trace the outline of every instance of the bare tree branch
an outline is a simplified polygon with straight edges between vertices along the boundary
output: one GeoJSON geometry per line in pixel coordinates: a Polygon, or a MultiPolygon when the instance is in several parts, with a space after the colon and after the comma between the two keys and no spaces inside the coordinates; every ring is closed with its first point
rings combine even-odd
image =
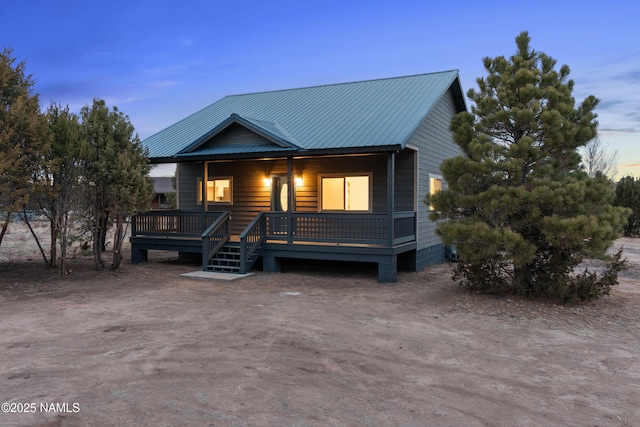
{"type": "Polygon", "coordinates": [[[593,178],[599,172],[613,180],[618,172],[618,155],[617,150],[609,152],[606,146],[598,136],[587,143],[583,150],[582,161],[584,168],[588,175],[593,178]]]}

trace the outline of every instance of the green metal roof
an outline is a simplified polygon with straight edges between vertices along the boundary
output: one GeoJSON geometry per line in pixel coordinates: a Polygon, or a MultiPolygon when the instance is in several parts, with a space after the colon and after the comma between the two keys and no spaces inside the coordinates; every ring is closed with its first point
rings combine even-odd
{"type": "Polygon", "coordinates": [[[199,156],[226,156],[255,153],[302,151],[403,147],[423,118],[452,85],[460,111],[465,108],[457,70],[437,73],[265,92],[228,96],[157,133],[144,140],[143,145],[147,147],[152,161],[172,161],[181,158],[199,156]],[[258,145],[228,145],[216,147],[215,136],[233,123],[238,123],[272,142],[272,146],[258,145]]]}

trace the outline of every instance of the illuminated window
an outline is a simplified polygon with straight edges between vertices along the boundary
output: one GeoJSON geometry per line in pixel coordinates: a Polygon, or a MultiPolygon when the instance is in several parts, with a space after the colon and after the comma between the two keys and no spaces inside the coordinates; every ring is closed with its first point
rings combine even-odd
{"type": "MultiPolygon", "coordinates": [[[[207,181],[206,196],[207,202],[214,203],[232,203],[232,177],[215,177],[210,179],[207,181]]],[[[197,198],[198,204],[202,204],[202,180],[198,178],[197,198]]]]}
{"type": "Polygon", "coordinates": [[[370,175],[364,175],[362,176],[330,176],[321,177],[321,210],[346,211],[370,211],[370,175]]]}
{"type": "MultiPolygon", "coordinates": [[[[432,195],[442,190],[442,179],[441,177],[437,177],[431,176],[430,179],[429,191],[430,195],[432,195]]],[[[431,205],[429,208],[431,210],[435,209],[431,205]]]]}

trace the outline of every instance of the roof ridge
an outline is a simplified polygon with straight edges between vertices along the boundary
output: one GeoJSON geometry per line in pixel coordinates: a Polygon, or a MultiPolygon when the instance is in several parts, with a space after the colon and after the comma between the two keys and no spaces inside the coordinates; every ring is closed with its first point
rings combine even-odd
{"type": "Polygon", "coordinates": [[[373,82],[380,81],[404,79],[408,78],[426,76],[438,74],[452,73],[453,72],[459,73],[459,69],[451,69],[442,71],[426,73],[421,73],[402,76],[387,77],[361,80],[337,83],[330,83],[283,89],[279,89],[260,91],[243,93],[228,95],[223,98],[229,98],[252,95],[273,93],[282,92],[328,87],[373,82]]]}

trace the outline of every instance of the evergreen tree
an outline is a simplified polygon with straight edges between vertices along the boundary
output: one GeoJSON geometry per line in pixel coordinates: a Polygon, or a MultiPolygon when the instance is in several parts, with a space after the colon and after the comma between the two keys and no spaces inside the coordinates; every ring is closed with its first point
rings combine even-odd
{"type": "Polygon", "coordinates": [[[94,99],[92,106],[86,106],[81,110],[82,126],[88,146],[84,169],[85,188],[88,211],[88,220],[92,233],[94,258],[97,270],[106,268],[101,256],[106,247],[106,234],[113,221],[115,227],[112,269],[118,268],[122,260],[121,248],[125,235],[125,217],[150,208],[150,203],[153,197],[153,184],[148,175],[150,168],[147,155],[127,116],[122,113],[115,106],[111,112],[103,100],[94,99]]]}
{"type": "Polygon", "coordinates": [[[624,232],[625,236],[635,236],[640,234],[640,178],[635,179],[631,176],[626,176],[619,181],[616,187],[614,205],[630,208],[632,212],[628,219],[628,220],[624,227],[624,232]]]}
{"type": "Polygon", "coordinates": [[[57,260],[57,248],[58,242],[60,249],[60,261],[61,273],[65,273],[67,269],[67,251],[74,228],[74,222],[70,215],[82,211],[80,203],[80,191],[81,163],[85,145],[78,116],[70,112],[68,107],[63,107],[52,102],[47,111],[47,118],[52,138],[50,147],[46,154],[46,160],[40,182],[41,188],[39,202],[50,222],[51,248],[50,266],[56,268],[57,260]]]}
{"type": "Polygon", "coordinates": [[[34,189],[33,182],[43,161],[42,156],[47,147],[49,138],[45,117],[40,112],[38,95],[33,92],[34,81],[31,75],[26,75],[26,65],[24,61],[16,64],[10,49],[3,49],[0,53],[0,211],[6,216],[0,231],[0,244],[7,229],[10,213],[21,211],[28,202],[34,189]]]}
{"type": "Polygon", "coordinates": [[[445,244],[456,244],[460,259],[454,277],[469,289],[490,292],[507,292],[535,297],[548,297],[564,300],[589,300],[606,293],[617,281],[617,273],[624,265],[619,252],[609,260],[601,276],[588,272],[575,276],[574,269],[587,257],[604,257],[613,240],[618,237],[628,214],[626,209],[612,206],[613,188],[603,175],[589,178],[580,166],[581,157],[577,150],[595,137],[597,124],[594,109],[599,101],[591,95],[576,107],[572,93],[574,82],[568,78],[570,68],[564,64],[557,72],[555,59],[530,48],[529,33],[523,32],[516,38],[517,52],[508,59],[502,56],[482,59],[488,76],[477,79],[478,90],[470,89],[467,96],[474,102],[471,113],[463,112],[452,118],[451,130],[464,155],[447,160],[440,166],[448,188],[428,198],[428,203],[434,207],[430,214],[432,219],[439,221],[437,232],[445,244]]]}

